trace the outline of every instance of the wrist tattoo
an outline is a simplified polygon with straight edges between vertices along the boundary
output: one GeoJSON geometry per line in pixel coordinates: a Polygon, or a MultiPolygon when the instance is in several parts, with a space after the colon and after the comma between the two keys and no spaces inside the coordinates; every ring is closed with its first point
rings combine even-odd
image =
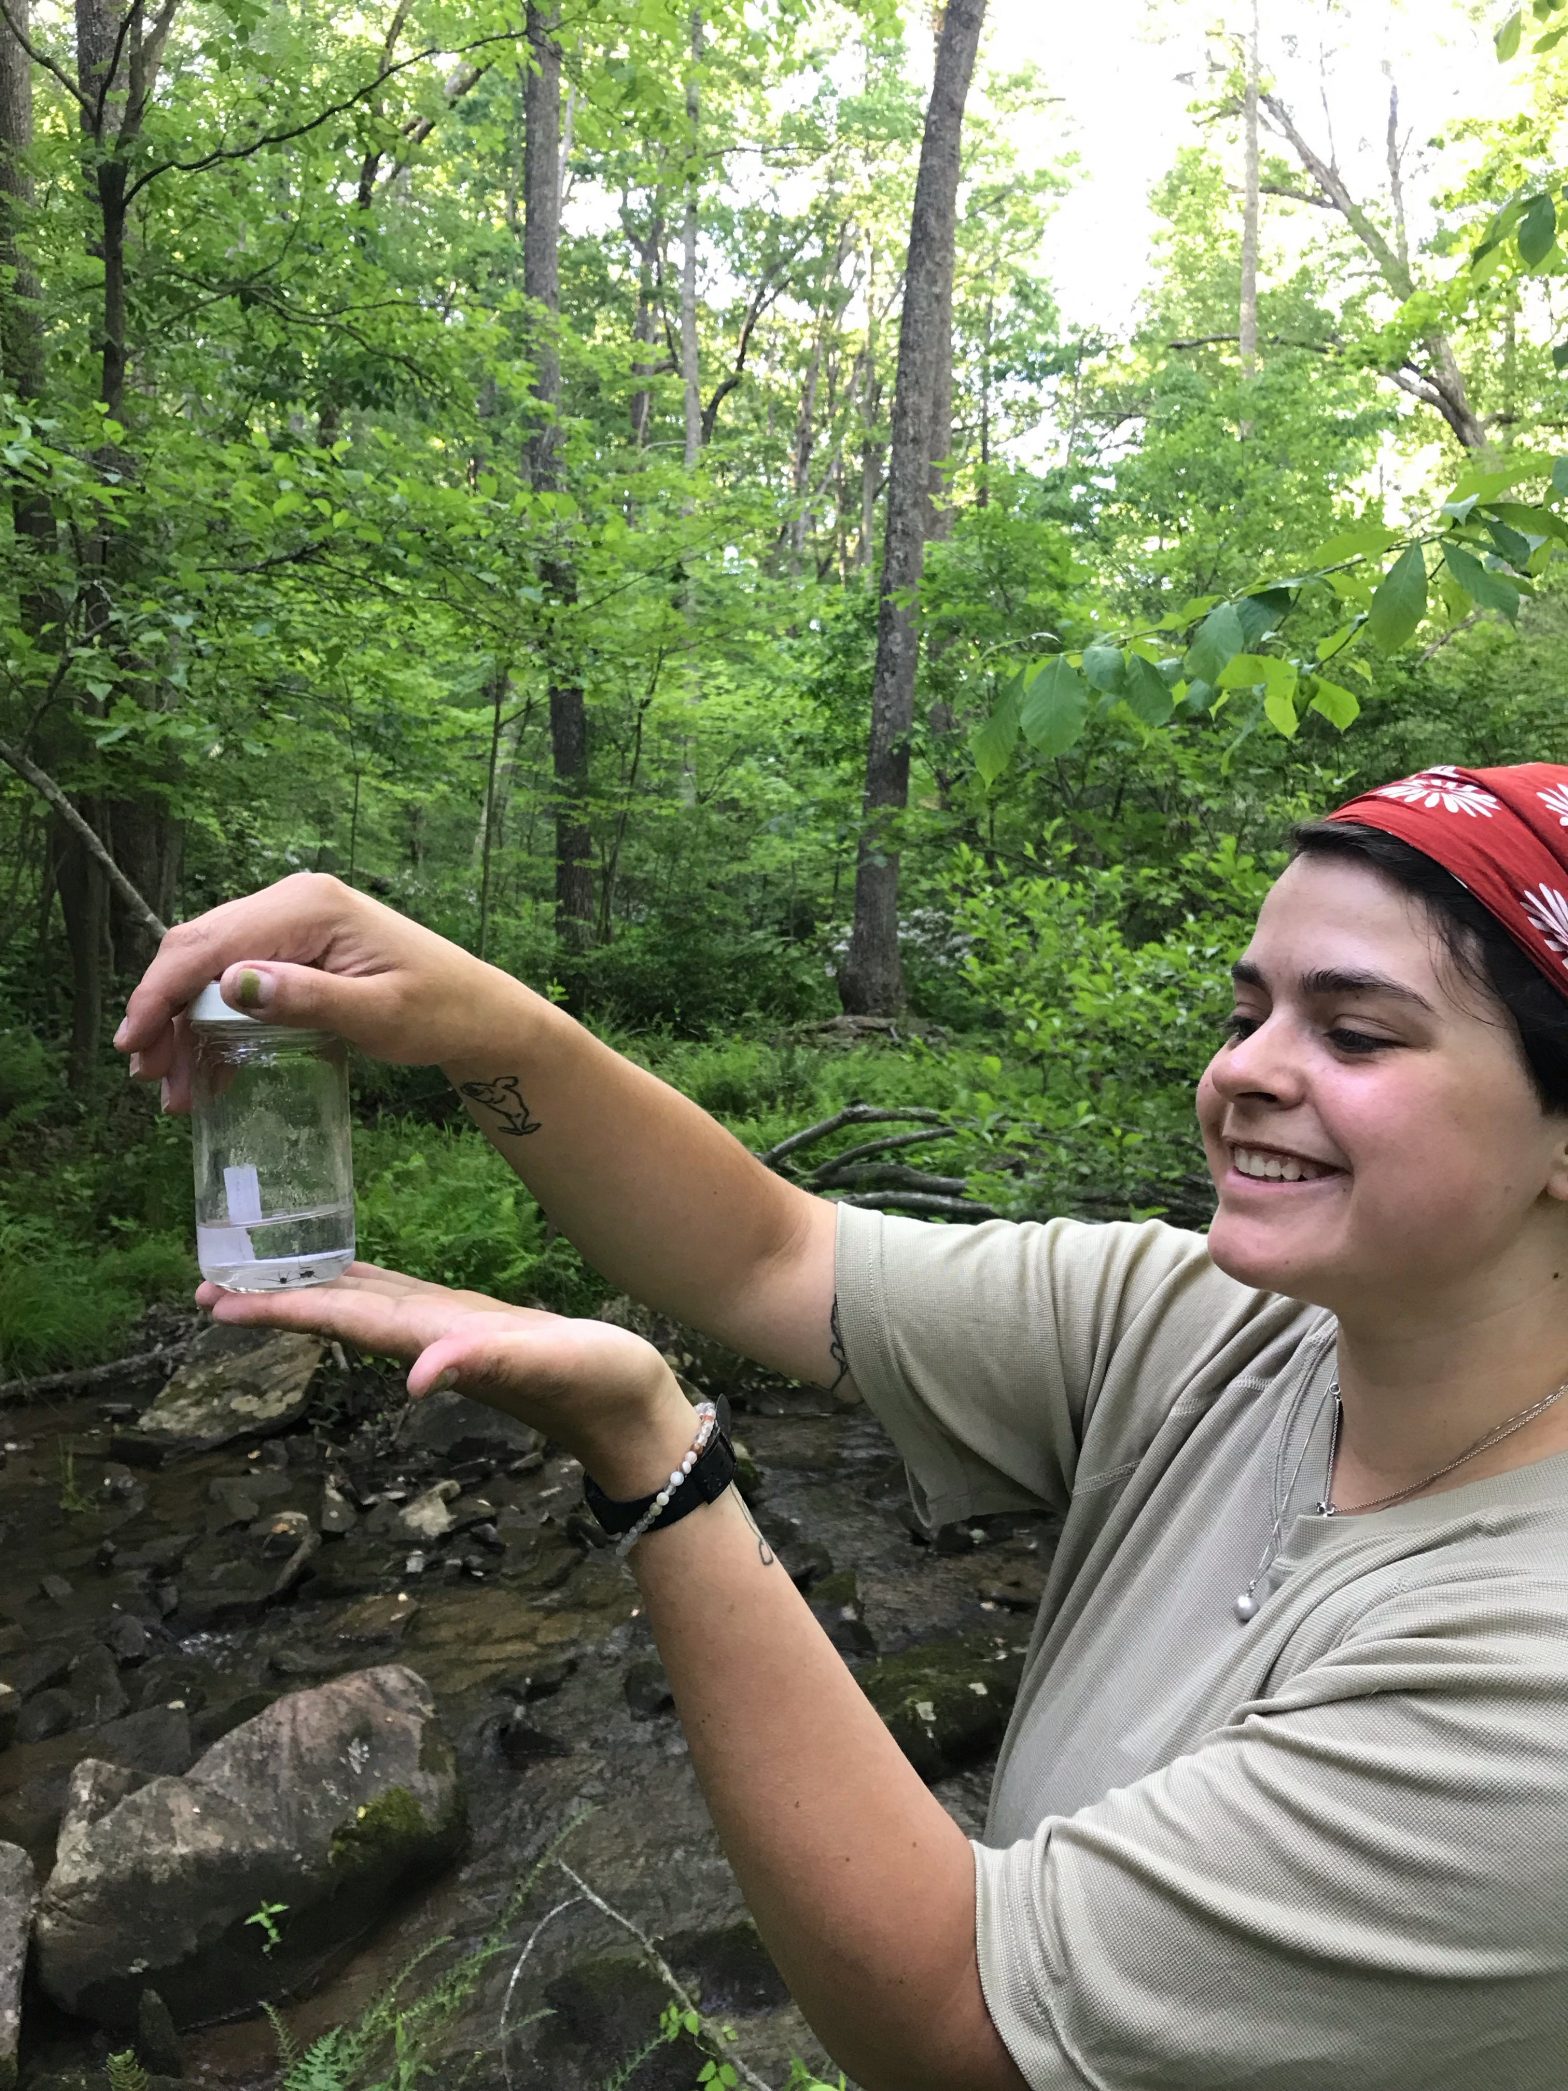
{"type": "Polygon", "coordinates": [[[849,1373],[850,1368],[844,1348],[839,1315],[839,1304],[836,1294],[830,1310],[830,1322],[831,1334],[830,1355],[840,1369],[826,1390],[831,1394],[835,1393],[849,1373]]]}
{"type": "Polygon", "coordinates": [[[519,1092],[519,1077],[514,1075],[487,1082],[468,1082],[460,1085],[460,1095],[497,1113],[501,1122],[492,1129],[497,1132],[521,1137],[541,1130],[540,1122],[531,1118],[526,1103],[519,1092]]]}

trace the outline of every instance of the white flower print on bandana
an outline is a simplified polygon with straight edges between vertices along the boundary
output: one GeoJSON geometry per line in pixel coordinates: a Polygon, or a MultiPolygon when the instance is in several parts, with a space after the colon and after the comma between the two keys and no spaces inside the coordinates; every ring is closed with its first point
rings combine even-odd
{"type": "Polygon", "coordinates": [[[1561,956],[1568,954],[1568,895],[1543,884],[1522,894],[1521,901],[1527,920],[1539,931],[1549,948],[1561,956]]]}
{"type": "Polygon", "coordinates": [[[1537,792],[1538,799],[1553,813],[1557,815],[1560,825],[1568,828],[1568,786],[1558,785],[1537,792]]]}
{"type": "Polygon", "coordinates": [[[1453,766],[1443,765],[1377,789],[1375,795],[1448,812],[1490,818],[1498,803],[1496,797],[1478,785],[1460,778],[1453,766]]]}

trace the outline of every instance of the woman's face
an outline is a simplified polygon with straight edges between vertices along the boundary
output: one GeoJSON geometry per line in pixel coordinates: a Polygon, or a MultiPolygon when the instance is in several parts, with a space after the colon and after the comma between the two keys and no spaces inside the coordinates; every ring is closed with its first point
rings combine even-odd
{"type": "Polygon", "coordinates": [[[1198,1086],[1198,1116],[1220,1201],[1208,1240],[1216,1264],[1241,1281],[1348,1313],[1412,1308],[1444,1314],[1506,1304],[1562,1237],[1568,1194],[1568,1122],[1541,1112],[1507,1014],[1459,977],[1419,903],[1371,870],[1336,857],[1296,859],[1269,893],[1236,974],[1233,1035],[1216,1054],[1198,1086]]]}

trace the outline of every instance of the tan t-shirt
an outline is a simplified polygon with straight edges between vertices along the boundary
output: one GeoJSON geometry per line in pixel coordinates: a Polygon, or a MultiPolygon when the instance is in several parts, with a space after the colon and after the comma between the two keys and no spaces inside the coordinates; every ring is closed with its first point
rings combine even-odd
{"type": "Polygon", "coordinates": [[[1563,2091],[1568,2085],[1568,1454],[1364,1517],[1322,1517],[1335,1326],[1327,1312],[1241,1286],[1214,1268],[1202,1237],[1154,1223],[937,1226],[841,1206],[836,1260],[840,1323],[850,1370],[907,1459],[917,1506],[933,1521],[1045,1505],[1065,1518],[977,1854],[980,1975],[996,2027],[1035,2091],[1563,2091]],[[1247,1625],[1234,1612],[1282,1509],[1281,1548],[1247,1625]]]}

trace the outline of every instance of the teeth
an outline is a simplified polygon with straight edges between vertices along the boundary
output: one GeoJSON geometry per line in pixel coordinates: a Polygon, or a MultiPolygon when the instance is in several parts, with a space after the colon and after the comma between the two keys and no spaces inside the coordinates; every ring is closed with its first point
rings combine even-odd
{"type": "Polygon", "coordinates": [[[1239,1148],[1235,1149],[1235,1164],[1240,1174],[1260,1180],[1296,1182],[1316,1179],[1332,1172],[1297,1158],[1239,1148]]]}

